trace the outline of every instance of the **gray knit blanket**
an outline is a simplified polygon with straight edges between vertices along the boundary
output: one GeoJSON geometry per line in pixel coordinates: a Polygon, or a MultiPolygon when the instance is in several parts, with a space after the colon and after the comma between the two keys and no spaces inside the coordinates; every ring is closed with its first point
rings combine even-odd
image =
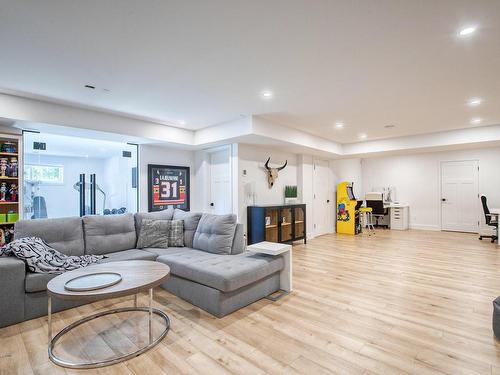
{"type": "Polygon", "coordinates": [[[30,272],[39,273],[59,273],[72,270],[90,265],[99,261],[105,257],[101,255],[93,255],[71,256],[63,254],[51,247],[40,238],[36,237],[27,237],[12,241],[1,249],[1,255],[14,255],[25,262],[30,272]]]}

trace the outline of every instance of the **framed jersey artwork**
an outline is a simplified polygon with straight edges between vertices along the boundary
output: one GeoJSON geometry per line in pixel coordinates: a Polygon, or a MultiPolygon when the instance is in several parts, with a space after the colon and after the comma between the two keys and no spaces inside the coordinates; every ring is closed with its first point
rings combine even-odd
{"type": "Polygon", "coordinates": [[[168,208],[178,208],[186,211],[190,211],[190,168],[182,166],[156,165],[148,164],[148,208],[149,212],[164,210],[168,208]]]}

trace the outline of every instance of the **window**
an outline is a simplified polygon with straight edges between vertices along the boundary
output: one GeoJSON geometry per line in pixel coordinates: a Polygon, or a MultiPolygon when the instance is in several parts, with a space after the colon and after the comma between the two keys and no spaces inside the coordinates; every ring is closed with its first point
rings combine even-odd
{"type": "Polygon", "coordinates": [[[24,176],[25,180],[30,181],[34,181],[43,183],[56,184],[63,184],[64,180],[63,176],[64,166],[44,165],[25,165],[24,170],[24,176]]]}

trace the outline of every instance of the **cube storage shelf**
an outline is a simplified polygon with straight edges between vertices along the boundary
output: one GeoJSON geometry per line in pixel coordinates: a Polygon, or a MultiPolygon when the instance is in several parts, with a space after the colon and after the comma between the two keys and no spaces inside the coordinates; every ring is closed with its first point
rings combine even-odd
{"type": "Polygon", "coordinates": [[[19,219],[21,211],[22,181],[22,136],[13,134],[0,134],[0,246],[12,239],[14,223],[19,219]]]}

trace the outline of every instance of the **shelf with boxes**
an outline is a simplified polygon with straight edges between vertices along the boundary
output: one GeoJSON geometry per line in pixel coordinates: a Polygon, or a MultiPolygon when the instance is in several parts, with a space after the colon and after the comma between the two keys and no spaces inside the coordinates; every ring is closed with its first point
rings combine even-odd
{"type": "Polygon", "coordinates": [[[19,218],[21,200],[20,198],[22,195],[20,191],[22,187],[21,162],[20,164],[22,141],[21,135],[0,134],[0,246],[11,241],[13,234],[14,224],[19,218]]]}

